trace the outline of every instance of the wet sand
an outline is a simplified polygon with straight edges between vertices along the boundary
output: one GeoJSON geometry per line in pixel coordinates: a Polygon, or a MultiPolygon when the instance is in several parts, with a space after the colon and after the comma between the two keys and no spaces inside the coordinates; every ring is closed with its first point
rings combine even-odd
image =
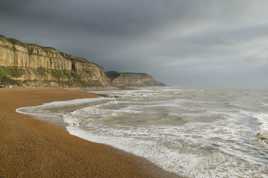
{"type": "Polygon", "coordinates": [[[89,98],[96,97],[96,95],[83,92],[77,89],[0,89],[0,177],[9,178],[35,178],[39,177],[46,178],[56,178],[58,177],[65,178],[69,177],[76,178],[169,178],[178,177],[170,174],[155,166],[151,163],[143,159],[116,149],[106,145],[89,142],[68,134],[65,129],[54,124],[45,122],[28,116],[14,112],[18,107],[38,105],[47,102],[83,98],[89,98]]]}

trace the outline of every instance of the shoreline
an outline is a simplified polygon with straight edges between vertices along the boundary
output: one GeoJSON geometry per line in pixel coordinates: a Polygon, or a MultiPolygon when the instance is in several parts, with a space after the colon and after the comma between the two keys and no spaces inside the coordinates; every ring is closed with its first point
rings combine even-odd
{"type": "Polygon", "coordinates": [[[0,132],[0,176],[7,178],[12,177],[76,177],[123,178],[171,178],[180,177],[165,171],[143,158],[130,154],[107,145],[90,142],[69,134],[66,130],[52,123],[37,119],[32,116],[16,113],[17,108],[29,106],[35,106],[54,101],[63,101],[74,99],[93,98],[97,95],[84,92],[78,89],[29,89],[15,88],[13,89],[0,89],[0,123],[1,127],[0,132]]]}

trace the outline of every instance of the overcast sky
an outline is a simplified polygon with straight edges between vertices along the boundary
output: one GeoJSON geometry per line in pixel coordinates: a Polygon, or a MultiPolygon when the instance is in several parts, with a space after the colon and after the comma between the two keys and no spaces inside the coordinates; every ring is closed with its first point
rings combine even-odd
{"type": "Polygon", "coordinates": [[[45,0],[0,0],[0,34],[19,39],[28,42],[33,42],[55,47],[63,51],[87,58],[101,65],[107,70],[112,70],[150,73],[163,82],[184,87],[220,87],[231,88],[235,87],[248,88],[268,88],[268,0],[262,0],[55,0],[51,1],[45,0]]]}

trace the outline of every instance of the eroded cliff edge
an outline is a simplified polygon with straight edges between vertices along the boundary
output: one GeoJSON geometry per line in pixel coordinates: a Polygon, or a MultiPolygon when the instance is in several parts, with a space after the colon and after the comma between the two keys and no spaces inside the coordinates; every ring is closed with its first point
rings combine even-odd
{"type": "Polygon", "coordinates": [[[0,35],[0,86],[8,86],[12,85],[21,86],[40,87],[41,86],[48,87],[46,86],[63,87],[100,86],[104,87],[110,85],[110,79],[106,75],[102,68],[96,64],[82,58],[73,56],[59,51],[53,48],[40,46],[35,44],[29,44],[13,39],[8,38],[0,35]]]}

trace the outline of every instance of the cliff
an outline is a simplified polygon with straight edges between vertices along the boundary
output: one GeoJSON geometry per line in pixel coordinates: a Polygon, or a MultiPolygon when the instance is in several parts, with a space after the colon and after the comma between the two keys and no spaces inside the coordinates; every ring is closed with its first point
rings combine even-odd
{"type": "Polygon", "coordinates": [[[113,71],[110,71],[106,73],[109,78],[110,78],[111,82],[112,85],[116,87],[137,87],[154,86],[161,86],[165,85],[155,80],[151,75],[144,73],[121,73],[113,71]]]}
{"type": "Polygon", "coordinates": [[[13,39],[7,38],[3,36],[0,36],[0,86],[6,86],[10,85],[38,87],[43,86],[61,86],[65,87],[88,86],[108,86],[110,83],[110,79],[105,74],[102,68],[95,64],[85,59],[73,56],[59,51],[53,48],[40,46],[35,44],[29,44],[13,39]]]}
{"type": "Polygon", "coordinates": [[[164,85],[156,80],[150,75],[145,73],[120,73],[111,71],[111,72],[104,73],[103,68],[94,63],[90,62],[86,59],[70,55],[50,47],[45,47],[35,44],[24,43],[15,39],[5,37],[0,35],[0,87],[14,86],[29,87],[97,87],[95,86],[105,87],[111,85],[117,87],[128,87],[157,86],[164,85]]]}

